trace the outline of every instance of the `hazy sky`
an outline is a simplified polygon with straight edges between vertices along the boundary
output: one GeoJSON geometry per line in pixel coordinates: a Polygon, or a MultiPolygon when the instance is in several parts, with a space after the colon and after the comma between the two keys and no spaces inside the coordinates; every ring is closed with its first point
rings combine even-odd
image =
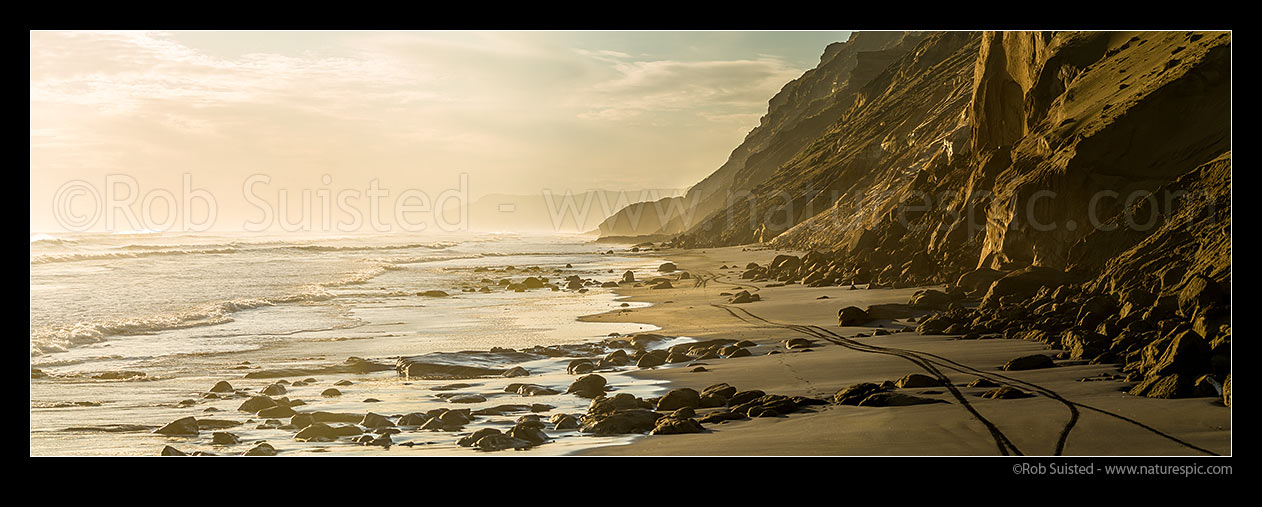
{"type": "MultiPolygon", "coordinates": [[[[189,189],[208,191],[218,205],[216,229],[238,229],[243,218],[259,216],[258,206],[242,205],[250,175],[267,175],[250,189],[251,195],[274,201],[283,190],[292,205],[301,191],[367,190],[372,179],[396,196],[406,188],[431,194],[459,187],[464,173],[471,199],[489,193],[579,192],[591,189],[684,188],[716,170],[765,111],[768,99],[786,83],[814,66],[827,43],[846,40],[850,32],[298,32],[31,32],[30,45],[31,229],[61,231],[56,213],[70,201],[81,219],[100,195],[74,199],[70,187],[87,185],[103,195],[110,174],[119,200],[124,186],[140,191],[131,206],[138,209],[153,190],[167,190],[182,207],[189,189]]],[[[167,201],[158,196],[150,208],[162,208],[167,201]]]]}

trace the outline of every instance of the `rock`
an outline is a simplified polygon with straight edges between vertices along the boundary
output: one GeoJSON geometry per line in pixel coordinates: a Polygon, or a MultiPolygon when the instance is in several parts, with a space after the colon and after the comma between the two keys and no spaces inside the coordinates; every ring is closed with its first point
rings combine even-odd
{"type": "Polygon", "coordinates": [[[1128,393],[1132,395],[1166,399],[1191,397],[1194,393],[1194,386],[1192,378],[1185,374],[1174,373],[1169,375],[1153,375],[1146,378],[1139,384],[1133,387],[1128,393]]]}
{"type": "Polygon", "coordinates": [[[595,370],[595,366],[590,359],[575,359],[570,362],[567,367],[567,374],[585,374],[590,373],[595,370]]]}
{"type": "Polygon", "coordinates": [[[236,390],[226,381],[218,381],[208,392],[215,393],[232,393],[236,390]]]}
{"type": "Polygon", "coordinates": [[[600,396],[594,399],[589,406],[587,413],[589,415],[600,415],[612,413],[621,410],[654,408],[653,404],[638,398],[628,393],[619,393],[612,397],[600,396]]]}
{"type": "Polygon", "coordinates": [[[1193,317],[1200,308],[1208,307],[1214,305],[1225,306],[1229,305],[1229,296],[1218,284],[1209,278],[1199,274],[1190,277],[1178,294],[1178,309],[1180,314],[1187,318],[1193,317]]]}
{"type": "Polygon", "coordinates": [[[154,433],[175,436],[197,436],[199,433],[199,426],[196,418],[190,416],[178,419],[169,423],[154,431],[154,433]]]}
{"type": "Polygon", "coordinates": [[[667,262],[660,265],[658,269],[659,272],[668,273],[676,271],[677,268],[676,265],[670,262],[667,262]]]}
{"type": "Polygon", "coordinates": [[[542,423],[537,423],[524,422],[519,422],[507,432],[507,436],[527,442],[531,445],[538,445],[546,442],[551,439],[542,429],[542,423]]]}
{"type": "Polygon", "coordinates": [[[522,377],[530,375],[529,371],[520,366],[516,366],[506,371],[503,375],[505,377],[522,377]]]}
{"type": "Polygon", "coordinates": [[[625,365],[630,362],[630,359],[624,350],[619,349],[609,353],[603,359],[605,362],[619,366],[625,365]]]}
{"type": "Polygon", "coordinates": [[[1055,364],[1049,356],[1042,354],[1033,354],[1013,359],[1004,364],[1002,369],[1006,371],[1017,371],[1055,367],[1055,364]]]}
{"type": "Polygon", "coordinates": [[[999,384],[987,379],[983,378],[977,378],[970,382],[966,387],[975,388],[992,388],[999,387],[999,384]]]}
{"type": "Polygon", "coordinates": [[[752,418],[757,417],[774,417],[788,414],[797,410],[799,403],[793,398],[781,395],[765,395],[741,404],[732,406],[731,412],[743,413],[752,418]]]}
{"type": "Polygon", "coordinates": [[[1009,273],[992,283],[983,298],[982,307],[987,308],[998,306],[1001,298],[1009,296],[1017,296],[1023,298],[1034,295],[1041,288],[1046,287],[1052,290],[1068,283],[1068,275],[1062,271],[1057,269],[1037,266],[1030,266],[1009,273]]]}
{"type": "Polygon", "coordinates": [[[286,388],[282,384],[278,383],[274,383],[267,386],[260,391],[260,393],[266,396],[275,396],[287,393],[286,392],[286,388]]]}
{"type": "Polygon", "coordinates": [[[353,385],[352,381],[346,380],[340,380],[333,385],[338,386],[346,386],[353,385]]]}
{"type": "Polygon", "coordinates": [[[271,445],[265,442],[261,442],[243,453],[242,456],[275,456],[277,453],[276,449],[271,445]]]}
{"type": "Polygon", "coordinates": [[[385,417],[379,414],[368,412],[359,423],[362,427],[371,428],[392,427],[396,425],[385,417]]]}
{"type": "Polygon", "coordinates": [[[594,398],[604,393],[606,382],[605,378],[596,374],[590,374],[579,378],[567,388],[565,394],[574,394],[581,397],[590,398],[594,398]]]}
{"type": "Polygon", "coordinates": [[[845,327],[852,326],[861,326],[871,320],[865,311],[857,307],[849,306],[838,311],[838,320],[839,326],[845,327]]]}
{"type": "Polygon", "coordinates": [[[1201,397],[1208,397],[1221,398],[1223,395],[1223,386],[1209,374],[1199,377],[1194,384],[1194,396],[1201,397]]]}
{"type": "Polygon", "coordinates": [[[678,388],[670,391],[658,401],[657,410],[668,411],[686,407],[691,408],[698,408],[701,404],[701,396],[696,390],[688,388],[678,388]]]}
{"type": "Polygon", "coordinates": [[[580,431],[584,433],[590,433],[598,435],[605,435],[639,433],[645,433],[654,429],[661,414],[653,411],[642,409],[623,409],[608,413],[596,415],[590,414],[584,418],[580,431]]]}
{"type": "Polygon", "coordinates": [[[1034,397],[1034,395],[1008,386],[1005,386],[985,392],[981,397],[993,399],[1013,399],[1034,397]]]}
{"type": "Polygon", "coordinates": [[[917,292],[912,296],[908,303],[910,307],[921,309],[946,309],[952,301],[951,297],[940,291],[932,289],[926,289],[917,292]]]}
{"type": "Polygon", "coordinates": [[[669,280],[662,280],[657,282],[650,287],[652,289],[671,289],[674,287],[669,280]]]}
{"type": "Polygon", "coordinates": [[[756,294],[752,294],[747,291],[742,290],[729,299],[729,304],[740,304],[760,301],[760,296],[756,294]]]}
{"type": "Polygon", "coordinates": [[[676,434],[697,433],[705,431],[702,425],[696,419],[687,418],[662,417],[656,421],[654,428],[649,433],[653,435],[665,435],[676,434]]]}
{"type": "Polygon", "coordinates": [[[262,409],[257,413],[259,417],[268,418],[283,418],[290,417],[296,414],[296,411],[287,406],[278,405],[262,409]]]}
{"type": "Polygon", "coordinates": [[[886,392],[877,392],[868,396],[856,405],[863,407],[883,407],[904,406],[939,403],[947,403],[946,401],[937,399],[907,395],[906,394],[886,392]]]}
{"type": "Polygon", "coordinates": [[[986,291],[991,285],[995,281],[1003,277],[1005,273],[988,268],[983,267],[961,275],[957,280],[955,285],[962,288],[968,293],[972,294],[986,291]]]}
{"type": "Polygon", "coordinates": [[[633,271],[628,270],[623,274],[622,278],[622,282],[627,283],[632,283],[636,281],[635,276],[633,271]]]}
{"type": "Polygon", "coordinates": [[[462,438],[457,441],[457,445],[465,447],[473,447],[481,439],[487,436],[497,434],[501,434],[500,430],[492,428],[482,428],[465,437],[462,438]]]}
{"type": "Polygon", "coordinates": [[[440,290],[430,290],[417,293],[418,296],[427,297],[447,297],[450,295],[444,291],[440,290]]]}
{"type": "Polygon", "coordinates": [[[360,434],[361,430],[354,426],[342,426],[334,427],[324,423],[317,422],[299,431],[294,438],[295,440],[313,442],[326,442],[333,441],[340,437],[347,436],[352,436],[360,434]]]}
{"type": "Polygon", "coordinates": [[[496,432],[483,436],[473,445],[480,450],[490,452],[511,449],[522,449],[531,447],[531,443],[527,441],[511,437],[508,435],[496,432]]]}
{"type": "Polygon", "coordinates": [[[728,400],[728,405],[733,407],[741,405],[762,397],[766,395],[766,393],[760,390],[749,390],[747,391],[740,391],[732,394],[728,400]]]}
{"type": "Polygon", "coordinates": [[[1226,407],[1231,407],[1231,375],[1229,374],[1223,384],[1223,402],[1226,407]]]}
{"type": "Polygon", "coordinates": [[[740,420],[748,418],[745,414],[724,410],[709,413],[697,419],[698,423],[709,424],[715,424],[732,420],[740,420]]]}
{"type": "Polygon", "coordinates": [[[448,398],[447,402],[452,403],[466,404],[473,403],[479,403],[487,401],[487,397],[477,394],[463,394],[448,398]]]}
{"type": "Polygon", "coordinates": [[[240,442],[239,438],[234,434],[226,432],[214,432],[212,435],[212,445],[234,445],[240,442]]]}
{"type": "Polygon", "coordinates": [[[1209,370],[1209,346],[1195,331],[1188,330],[1182,332],[1175,336],[1151,370],[1149,375],[1167,375],[1177,373],[1181,373],[1193,378],[1209,370]]]}
{"type": "Polygon", "coordinates": [[[329,388],[321,392],[321,396],[326,398],[333,397],[337,397],[342,395],[341,391],[335,388],[329,388]]]}
{"type": "Polygon", "coordinates": [[[937,379],[923,374],[911,373],[896,381],[895,385],[900,388],[911,388],[935,387],[943,385],[937,379]]]}
{"type": "Polygon", "coordinates": [[[645,354],[637,361],[636,366],[639,368],[650,368],[666,364],[666,358],[659,355],[653,354],[645,354]]]}
{"type": "Polygon", "coordinates": [[[556,431],[562,431],[578,429],[580,426],[578,418],[575,417],[569,414],[558,414],[549,419],[554,425],[553,429],[556,431]]]}
{"type": "Polygon", "coordinates": [[[1094,331],[1078,328],[1071,328],[1061,333],[1060,338],[1062,347],[1068,349],[1070,359],[1079,360],[1088,360],[1094,358],[1107,350],[1111,342],[1110,338],[1094,331]]]}
{"type": "Polygon", "coordinates": [[[166,445],[160,452],[160,456],[187,456],[187,454],[183,452],[176,449],[169,445],[166,445]]]}
{"type": "Polygon", "coordinates": [[[882,390],[882,386],[872,383],[859,383],[843,389],[835,394],[832,401],[837,404],[848,405],[857,405],[870,395],[882,390]]]}
{"type": "Polygon", "coordinates": [[[810,340],[803,338],[798,337],[784,340],[783,343],[786,349],[798,349],[807,348],[813,346],[813,344],[810,340]]]}
{"type": "Polygon", "coordinates": [[[735,348],[735,350],[732,350],[726,357],[730,359],[733,358],[747,357],[752,356],[752,352],[747,349],[743,348],[735,348]]]}
{"type": "Polygon", "coordinates": [[[718,396],[725,400],[730,398],[737,393],[737,389],[736,388],[726,383],[719,383],[707,387],[702,390],[701,395],[703,397],[711,395],[718,396]]]}

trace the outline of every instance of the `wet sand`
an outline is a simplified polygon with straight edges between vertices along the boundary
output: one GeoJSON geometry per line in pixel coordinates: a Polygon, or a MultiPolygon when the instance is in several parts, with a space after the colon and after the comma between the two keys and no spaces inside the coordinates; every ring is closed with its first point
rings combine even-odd
{"type": "MultiPolygon", "coordinates": [[[[906,302],[917,289],[851,290],[847,287],[810,288],[795,284],[779,287],[739,279],[747,262],[767,263],[777,252],[733,249],[669,250],[654,253],[693,275],[694,283],[678,282],[675,289],[619,288],[618,292],[653,306],[586,316],[582,320],[604,322],[646,322],[662,327],[661,333],[704,339],[727,338],[757,342],[751,357],[703,361],[706,372],[694,372],[692,366],[676,365],[632,372],[630,376],[667,381],[671,387],[703,388],[723,381],[741,390],[758,389],[770,393],[829,399],[839,390],[857,383],[896,380],[910,373],[926,373],[925,369],[904,355],[877,353],[867,345],[914,353],[911,358],[925,358],[957,387],[960,397],[941,387],[898,390],[909,394],[940,399],[948,403],[895,407],[863,407],[829,404],[782,416],[708,424],[704,433],[641,437],[625,445],[599,447],[575,452],[587,456],[930,456],[969,455],[1188,456],[1229,455],[1231,451],[1231,411],[1214,398],[1162,400],[1130,396],[1123,392],[1134,384],[1113,380],[1081,381],[1087,378],[1116,373],[1117,365],[1090,365],[1058,360],[1056,368],[1007,372],[999,367],[1011,358],[1047,351],[1042,343],[1005,339],[963,340],[950,336],[923,336],[910,331],[871,337],[876,327],[838,327],[836,313],[843,306],[906,302]],[[1044,395],[1020,399],[986,399],[979,395],[990,389],[963,387],[982,376],[1044,395]],[[848,338],[863,333],[870,337],[854,338],[855,348],[834,344],[776,324],[816,325],[848,338]],[[762,301],[732,305],[722,293],[756,289],[762,301]],[[787,350],[781,342],[798,336],[815,340],[809,351],[787,350]]],[[[889,322],[886,329],[916,324],[889,322]]]]}

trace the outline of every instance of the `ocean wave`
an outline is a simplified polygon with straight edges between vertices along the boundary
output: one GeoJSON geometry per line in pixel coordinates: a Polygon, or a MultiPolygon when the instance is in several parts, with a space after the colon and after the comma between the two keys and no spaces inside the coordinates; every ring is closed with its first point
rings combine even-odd
{"type": "Polygon", "coordinates": [[[351,251],[401,250],[422,248],[431,249],[444,249],[459,245],[458,243],[448,242],[440,242],[438,243],[418,243],[391,245],[348,245],[344,246],[334,245],[297,245],[282,247],[281,248],[302,250],[305,251],[328,251],[332,252],[351,251]]]}
{"type": "Polygon", "coordinates": [[[154,316],[83,322],[62,326],[33,330],[31,334],[31,356],[40,356],[67,351],[71,348],[106,341],[109,336],[149,334],[162,331],[215,325],[232,322],[231,314],[239,311],[287,303],[322,301],[332,299],[333,295],[318,286],[307,292],[268,298],[246,298],[211,303],[187,310],[154,316]]]}
{"type": "Polygon", "coordinates": [[[318,285],[322,287],[333,288],[366,283],[372,279],[388,271],[401,270],[407,268],[390,263],[379,263],[374,265],[349,274],[335,280],[324,282],[318,285]]]}
{"type": "Polygon", "coordinates": [[[127,258],[138,258],[152,256],[177,255],[231,254],[239,250],[232,248],[216,248],[214,249],[184,250],[158,250],[124,251],[91,252],[58,254],[47,254],[33,255],[30,260],[30,264],[41,264],[95,260],[103,260],[127,258]]]}

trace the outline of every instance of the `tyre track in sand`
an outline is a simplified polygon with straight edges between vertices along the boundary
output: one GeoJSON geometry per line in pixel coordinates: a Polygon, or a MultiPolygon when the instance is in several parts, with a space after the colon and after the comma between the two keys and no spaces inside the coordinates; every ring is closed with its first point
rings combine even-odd
{"type": "MultiPolygon", "coordinates": [[[[939,379],[971,414],[983,424],[995,439],[1001,454],[1006,455],[1009,449],[1021,454],[994,424],[980,415],[968,400],[952,385],[939,368],[981,377],[1001,385],[1028,389],[1065,405],[1070,415],[1058,436],[1054,448],[1054,455],[1062,455],[1070,433],[1076,427],[1080,417],[1079,408],[1115,418],[1195,451],[1214,456],[1219,454],[1185,441],[1128,417],[1068,399],[1046,387],[998,373],[980,370],[932,353],[877,346],[853,341],[821,326],[790,324],[771,321],[746,310],[725,305],[711,304],[717,308],[721,308],[737,319],[756,325],[751,319],[759,321],[770,327],[787,329],[861,352],[891,355],[904,358],[939,379]],[[744,313],[748,318],[741,317],[736,311],[744,313]]],[[[695,286],[706,287],[708,281],[757,290],[758,287],[719,280],[719,276],[706,272],[695,286]]]]}

